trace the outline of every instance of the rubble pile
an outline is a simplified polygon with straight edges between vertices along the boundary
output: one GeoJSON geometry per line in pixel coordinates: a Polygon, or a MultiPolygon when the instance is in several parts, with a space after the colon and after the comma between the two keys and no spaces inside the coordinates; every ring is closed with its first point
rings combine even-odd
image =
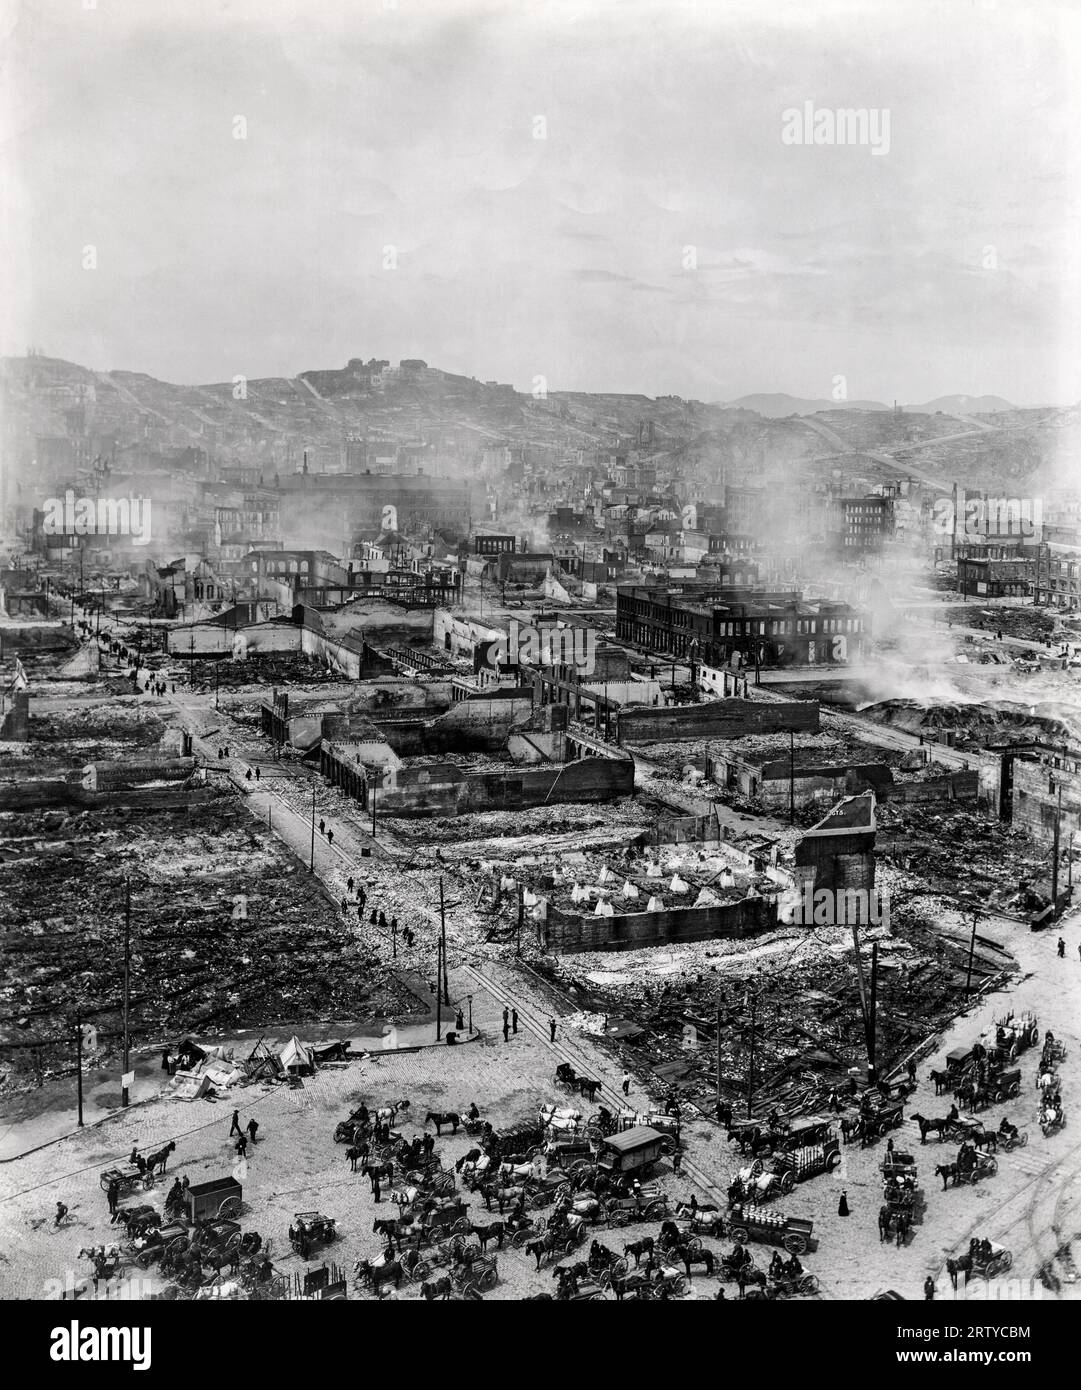
{"type": "Polygon", "coordinates": [[[75,1012],[97,1025],[103,1044],[116,1048],[119,1034],[123,979],[126,880],[131,877],[132,936],[131,997],[132,1038],[142,1043],[189,1031],[257,1026],[285,1021],[414,1013],[417,1001],[380,965],[363,939],[344,929],[339,914],[299,871],[293,859],[233,801],[224,800],[187,808],[187,813],[127,813],[122,810],[3,816],[0,825],[6,853],[0,867],[0,894],[5,902],[3,944],[9,964],[0,993],[0,1040],[10,1045],[37,1039],[66,1056],[75,1012]]]}
{"type": "MultiPolygon", "coordinates": [[[[305,655],[280,654],[259,654],[245,660],[237,661],[226,658],[210,661],[195,660],[191,665],[189,688],[202,693],[225,689],[251,688],[265,691],[268,686],[309,687],[330,684],[341,680],[341,672],[335,672],[305,655]]],[[[178,660],[184,656],[182,647],[175,653],[178,660]]]]}

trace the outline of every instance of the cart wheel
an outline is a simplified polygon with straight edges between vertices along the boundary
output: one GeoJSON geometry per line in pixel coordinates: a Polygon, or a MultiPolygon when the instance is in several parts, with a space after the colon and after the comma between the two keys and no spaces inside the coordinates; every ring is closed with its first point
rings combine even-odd
{"type": "Polygon", "coordinates": [[[780,1177],[780,1187],[782,1194],[789,1194],[793,1189],[795,1181],[793,1173],[789,1169],[780,1177]]]}
{"type": "Polygon", "coordinates": [[[799,1292],[805,1295],[814,1295],[818,1293],[820,1285],[817,1277],[812,1274],[807,1274],[802,1277],[799,1284],[799,1292]]]}
{"type": "Polygon", "coordinates": [[[523,1248],[530,1236],[529,1230],[524,1230],[514,1232],[510,1237],[510,1243],[513,1248],[523,1248]]]}
{"type": "Polygon", "coordinates": [[[666,1155],[674,1153],[677,1147],[676,1141],[670,1136],[665,1135],[662,1139],[659,1146],[661,1152],[666,1155]]]}
{"type": "Polygon", "coordinates": [[[616,1260],[610,1267],[610,1271],[606,1271],[610,1276],[610,1280],[626,1278],[628,1274],[630,1266],[628,1261],[624,1256],[616,1260]]]}
{"type": "Polygon", "coordinates": [[[233,1219],[239,1216],[241,1208],[241,1201],[239,1197],[231,1196],[223,1201],[218,1210],[217,1216],[220,1218],[233,1219]]]}
{"type": "Polygon", "coordinates": [[[694,1252],[700,1252],[703,1248],[702,1243],[700,1238],[696,1236],[692,1236],[687,1239],[686,1244],[687,1249],[694,1252]]]}
{"type": "Polygon", "coordinates": [[[1040,1034],[1038,1027],[1032,1027],[1030,1045],[1035,1046],[1039,1041],[1040,1034]]]}
{"type": "Polygon", "coordinates": [[[997,1172],[997,1161],[993,1156],[989,1156],[984,1170],[990,1175],[994,1176],[997,1172]]]}
{"type": "Polygon", "coordinates": [[[832,1171],[836,1169],[841,1164],[841,1156],[840,1152],[835,1150],[828,1155],[826,1162],[827,1170],[832,1171]]]}
{"type": "Polygon", "coordinates": [[[414,1282],[421,1282],[429,1278],[430,1270],[429,1266],[420,1260],[412,1269],[411,1277],[414,1282]]]}
{"type": "Polygon", "coordinates": [[[571,1238],[566,1241],[564,1249],[565,1254],[570,1255],[574,1252],[577,1246],[577,1242],[575,1238],[571,1238]]]}
{"type": "Polygon", "coordinates": [[[103,1191],[107,1191],[111,1180],[106,1174],[101,1174],[99,1178],[99,1185],[103,1191]]]}
{"type": "Polygon", "coordinates": [[[1020,1092],[1020,1081],[1016,1081],[1009,1086],[1008,1095],[1011,1097],[1016,1097],[1020,1092]]]}
{"type": "Polygon", "coordinates": [[[732,1226],[729,1232],[732,1239],[738,1243],[746,1245],[749,1241],[749,1229],[738,1226],[732,1226]]]}
{"type": "Polygon", "coordinates": [[[451,1229],[454,1233],[465,1233],[469,1231],[471,1223],[468,1218],[461,1217],[452,1224],[451,1229]]]}
{"type": "Polygon", "coordinates": [[[795,1234],[790,1234],[785,1237],[783,1244],[785,1249],[793,1254],[800,1255],[806,1252],[807,1248],[807,1241],[803,1236],[795,1234]]]}
{"type": "Polygon", "coordinates": [[[497,1281],[497,1276],[495,1268],[488,1268],[482,1275],[479,1281],[479,1287],[483,1289],[488,1289],[494,1287],[497,1281]]]}
{"type": "Polygon", "coordinates": [[[1015,1142],[1021,1147],[1025,1147],[1027,1145],[1029,1136],[1027,1131],[1020,1132],[1015,1142]]]}

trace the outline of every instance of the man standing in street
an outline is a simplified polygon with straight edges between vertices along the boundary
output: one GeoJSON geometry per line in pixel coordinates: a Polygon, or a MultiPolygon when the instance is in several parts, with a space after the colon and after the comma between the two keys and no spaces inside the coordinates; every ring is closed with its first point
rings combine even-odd
{"type": "Polygon", "coordinates": [[[505,1043],[509,1040],[510,1025],[506,1009],[504,1012],[504,1020],[502,1029],[505,1043]]]}
{"type": "Polygon", "coordinates": [[[250,1136],[251,1143],[254,1145],[256,1141],[256,1136],[259,1126],[257,1121],[253,1118],[248,1121],[247,1129],[250,1136]]]}
{"type": "Polygon", "coordinates": [[[553,1044],[556,1039],[556,1030],[557,1026],[554,1017],[549,1018],[550,1040],[553,1044]]]}
{"type": "Polygon", "coordinates": [[[240,1136],[242,1132],[239,1120],[239,1113],[238,1109],[234,1109],[232,1116],[231,1128],[229,1132],[230,1139],[234,1133],[240,1136]]]}
{"type": "Polygon", "coordinates": [[[1057,951],[1059,958],[1064,958],[1065,952],[1065,941],[1061,936],[1057,943],[1057,951]]]}
{"type": "Polygon", "coordinates": [[[622,1079],[622,1089],[624,1096],[628,1096],[629,1092],[631,1079],[628,1072],[624,1072],[622,1079]]]}
{"type": "Polygon", "coordinates": [[[935,1285],[932,1277],[928,1275],[924,1283],[924,1293],[925,1301],[933,1301],[935,1296],[935,1285]]]}
{"type": "Polygon", "coordinates": [[[120,1192],[119,1182],[114,1179],[110,1181],[107,1191],[107,1197],[111,1219],[115,1222],[120,1192]]]}

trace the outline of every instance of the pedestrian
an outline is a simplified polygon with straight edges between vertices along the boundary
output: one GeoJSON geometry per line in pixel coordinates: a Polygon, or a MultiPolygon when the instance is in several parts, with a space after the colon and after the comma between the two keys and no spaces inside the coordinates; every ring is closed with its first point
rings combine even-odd
{"type": "Polygon", "coordinates": [[[682,1153],[677,1149],[673,1155],[672,1162],[673,1172],[676,1176],[680,1175],[682,1166],[682,1153]]]}
{"type": "Polygon", "coordinates": [[[550,1040],[553,1044],[556,1039],[556,1031],[557,1027],[555,1017],[549,1017],[550,1040]]]}
{"type": "Polygon", "coordinates": [[[850,1214],[847,1199],[847,1194],[845,1190],[842,1190],[838,1207],[838,1216],[846,1217],[850,1214]]]}
{"type": "Polygon", "coordinates": [[[260,768],[256,765],[255,772],[255,779],[258,783],[261,777],[260,768]]]}
{"type": "Polygon", "coordinates": [[[241,1134],[241,1127],[239,1121],[239,1110],[235,1108],[232,1114],[231,1128],[229,1132],[230,1139],[234,1133],[241,1134]]]}
{"type": "Polygon", "coordinates": [[[631,1082],[631,1079],[628,1072],[624,1072],[621,1083],[624,1096],[628,1096],[631,1082]]]}
{"type": "Polygon", "coordinates": [[[398,922],[396,916],[392,916],[390,923],[390,928],[393,935],[398,929],[398,922]]]}
{"type": "Polygon", "coordinates": [[[382,929],[386,929],[388,924],[384,911],[380,910],[378,914],[378,926],[382,929]]]}
{"type": "Polygon", "coordinates": [[[894,1142],[892,1137],[889,1137],[887,1144],[886,1151],[888,1155],[892,1155],[894,1151],[894,1142]]]}
{"type": "Polygon", "coordinates": [[[256,1137],[259,1126],[257,1121],[253,1118],[249,1120],[247,1127],[250,1137],[251,1143],[254,1145],[256,1141],[256,1137]]]}
{"type": "Polygon", "coordinates": [[[236,1142],[235,1149],[236,1153],[239,1158],[246,1158],[247,1146],[248,1140],[245,1134],[242,1132],[236,1142]]]}
{"type": "Polygon", "coordinates": [[[334,832],[329,828],[327,832],[327,836],[328,846],[333,844],[334,832]]]}
{"type": "Polygon", "coordinates": [[[883,1205],[880,1209],[878,1216],[878,1223],[880,1238],[880,1243],[888,1240],[891,1226],[891,1215],[888,1205],[883,1205]]]}
{"type": "Polygon", "coordinates": [[[251,781],[253,776],[251,768],[246,770],[246,781],[251,781]]]}
{"type": "Polygon", "coordinates": [[[378,915],[377,911],[374,908],[371,913],[370,920],[370,925],[377,925],[378,915]]]}
{"type": "Polygon", "coordinates": [[[509,1040],[510,1026],[508,1021],[504,1021],[502,1029],[505,1043],[509,1040]]]}
{"type": "Polygon", "coordinates": [[[219,760],[223,759],[223,751],[220,747],[217,754],[219,760]]]}
{"type": "Polygon", "coordinates": [[[925,1301],[933,1301],[935,1296],[935,1285],[932,1277],[928,1275],[923,1284],[925,1301]]]}
{"type": "Polygon", "coordinates": [[[166,1072],[168,1072],[170,1059],[169,1047],[163,1047],[161,1057],[161,1069],[166,1072]]]}
{"type": "Polygon", "coordinates": [[[373,1171],[372,1176],[372,1184],[373,1200],[375,1204],[379,1204],[381,1199],[380,1179],[378,1173],[373,1171]]]}
{"type": "Polygon", "coordinates": [[[504,1032],[509,1031],[509,1023],[510,1015],[509,1008],[504,1007],[502,1017],[504,1032]]]}
{"type": "Polygon", "coordinates": [[[830,1109],[835,1113],[839,1113],[842,1107],[836,1090],[831,1090],[828,1104],[830,1109]]]}
{"type": "Polygon", "coordinates": [[[115,1222],[116,1212],[117,1214],[120,1190],[119,1182],[114,1179],[110,1181],[107,1191],[108,1204],[111,1217],[115,1222]]]}
{"type": "Polygon", "coordinates": [[[1065,952],[1065,941],[1061,936],[1057,943],[1057,951],[1059,958],[1064,958],[1065,952]]]}
{"type": "Polygon", "coordinates": [[[347,889],[350,894],[354,891],[354,877],[349,877],[347,881],[347,889]]]}
{"type": "Polygon", "coordinates": [[[68,1214],[69,1209],[62,1201],[57,1201],[56,1206],[57,1209],[54,1221],[54,1228],[60,1226],[68,1214]]]}
{"type": "Polygon", "coordinates": [[[914,1084],[916,1081],[916,1063],[914,1058],[909,1058],[906,1069],[909,1081],[914,1084]]]}
{"type": "Polygon", "coordinates": [[[739,1290],[739,1299],[745,1299],[746,1274],[744,1266],[741,1265],[737,1272],[737,1279],[739,1290]]]}
{"type": "Polygon", "coordinates": [[[512,1019],[512,1030],[516,1035],[518,1031],[519,1016],[517,1009],[513,1008],[511,1017],[512,1019]]]}
{"type": "Polygon", "coordinates": [[[456,1028],[460,1031],[464,1031],[465,1023],[463,1012],[459,1006],[456,1016],[456,1028]]]}
{"type": "Polygon", "coordinates": [[[898,1214],[897,1220],[896,1246],[901,1249],[906,1243],[908,1224],[908,1219],[904,1212],[898,1214]]]}
{"type": "Polygon", "coordinates": [[[320,835],[325,833],[325,819],[321,818],[318,826],[320,835]]]}

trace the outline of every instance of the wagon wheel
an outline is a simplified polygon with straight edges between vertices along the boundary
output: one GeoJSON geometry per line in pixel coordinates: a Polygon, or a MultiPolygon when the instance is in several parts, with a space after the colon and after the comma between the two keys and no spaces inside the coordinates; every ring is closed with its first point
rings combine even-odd
{"type": "Polygon", "coordinates": [[[1008,1090],[1008,1095],[1011,1097],[1016,1097],[1020,1092],[1020,1081],[1015,1081],[1010,1086],[1008,1090]]]}
{"type": "Polygon", "coordinates": [[[808,1295],[814,1295],[818,1293],[819,1289],[819,1282],[816,1276],[812,1274],[806,1274],[799,1279],[798,1290],[801,1294],[808,1295]]]}
{"type": "Polygon", "coordinates": [[[510,1237],[510,1244],[515,1248],[522,1248],[530,1238],[530,1231],[526,1229],[514,1232],[510,1237]]]}
{"type": "Polygon", "coordinates": [[[102,1173],[99,1178],[99,1184],[102,1190],[107,1191],[111,1181],[112,1181],[111,1177],[106,1173],[102,1173]]]}
{"type": "Polygon", "coordinates": [[[465,1233],[469,1231],[471,1223],[467,1217],[460,1217],[452,1224],[450,1229],[455,1233],[465,1233]]]}
{"type": "Polygon", "coordinates": [[[429,1266],[422,1261],[418,1261],[413,1267],[410,1276],[413,1282],[421,1282],[429,1278],[430,1270],[429,1266]]]}
{"type": "Polygon", "coordinates": [[[1034,1026],[1032,1027],[1030,1039],[1030,1045],[1035,1046],[1039,1041],[1040,1034],[1038,1027],[1034,1026]]]}
{"type": "Polygon", "coordinates": [[[733,1240],[740,1244],[746,1245],[749,1241],[749,1232],[747,1228],[740,1226],[732,1226],[729,1233],[733,1240]]]}
{"type": "Polygon", "coordinates": [[[629,1263],[626,1257],[621,1257],[616,1259],[605,1273],[610,1276],[610,1280],[619,1279],[627,1277],[630,1268],[629,1263]]]}
{"type": "Polygon", "coordinates": [[[677,1149],[678,1145],[675,1139],[671,1136],[665,1135],[661,1140],[659,1147],[661,1152],[666,1155],[671,1155],[677,1149]]]}
{"type": "Polygon", "coordinates": [[[576,1238],[571,1237],[566,1240],[564,1248],[564,1254],[571,1255],[575,1250],[578,1243],[576,1238]]]}
{"type": "Polygon", "coordinates": [[[1020,1147],[1024,1147],[1027,1145],[1029,1136],[1027,1130],[1019,1133],[1015,1141],[1016,1144],[1020,1147]]]}
{"type": "Polygon", "coordinates": [[[795,1182],[794,1175],[791,1170],[787,1170],[780,1176],[780,1189],[783,1194],[788,1194],[793,1190],[795,1182]]]}
{"type": "Polygon", "coordinates": [[[243,1237],[241,1232],[238,1230],[229,1234],[224,1244],[225,1250],[229,1250],[238,1249],[242,1243],[243,1237]]]}
{"type": "Polygon", "coordinates": [[[240,1214],[241,1206],[241,1199],[234,1195],[225,1199],[218,1208],[217,1218],[235,1219],[240,1214]]]}
{"type": "Polygon", "coordinates": [[[497,1274],[495,1268],[493,1267],[485,1270],[481,1275],[478,1281],[478,1286],[482,1289],[488,1289],[494,1287],[497,1281],[497,1274]]]}
{"type": "Polygon", "coordinates": [[[839,1151],[834,1150],[827,1156],[826,1165],[828,1171],[833,1171],[841,1164],[841,1155],[839,1151]]]}
{"type": "Polygon", "coordinates": [[[686,1247],[689,1251],[696,1252],[700,1252],[703,1248],[701,1239],[696,1236],[689,1236],[686,1241],[686,1247]]]}
{"type": "Polygon", "coordinates": [[[983,1166],[981,1171],[985,1172],[992,1176],[997,1173],[997,1160],[992,1156],[988,1156],[983,1166]]]}
{"type": "Polygon", "coordinates": [[[1015,1042],[1010,1045],[1007,1056],[1011,1062],[1016,1060],[1018,1053],[1017,1043],[1015,1042]]]}
{"type": "Polygon", "coordinates": [[[783,1242],[784,1248],[793,1254],[800,1255],[806,1252],[807,1248],[807,1240],[801,1235],[791,1233],[786,1235],[783,1242]]]}
{"type": "Polygon", "coordinates": [[[686,1290],[686,1281],[683,1275],[678,1275],[668,1286],[672,1295],[677,1296],[682,1296],[686,1290]]]}

